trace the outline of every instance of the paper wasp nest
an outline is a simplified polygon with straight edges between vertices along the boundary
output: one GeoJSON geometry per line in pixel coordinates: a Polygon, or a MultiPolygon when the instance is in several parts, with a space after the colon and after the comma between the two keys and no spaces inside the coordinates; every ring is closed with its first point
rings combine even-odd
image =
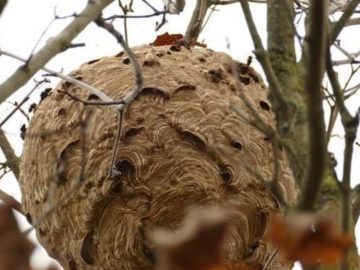
{"type": "MultiPolygon", "coordinates": [[[[41,244],[67,269],[109,269],[138,270],[153,269],[152,245],[149,235],[157,227],[174,230],[180,227],[186,210],[193,205],[214,205],[226,207],[230,213],[228,234],[225,245],[226,251],[225,265],[234,270],[238,261],[245,261],[251,266],[262,267],[272,252],[272,247],[264,241],[270,213],[280,211],[276,200],[259,176],[270,182],[274,173],[274,161],[272,144],[269,138],[252,126],[245,118],[253,118],[249,104],[267,124],[274,126],[271,108],[267,99],[267,91],[259,75],[250,67],[232,60],[228,55],[201,48],[189,50],[185,48],[143,46],[134,49],[144,75],[144,87],[140,95],[124,110],[122,134],[115,160],[117,172],[115,177],[109,178],[111,159],[117,128],[117,111],[111,106],[87,106],[58,91],[66,91],[84,100],[97,101],[96,96],[66,82],[59,84],[38,107],[28,128],[22,157],[20,182],[23,196],[23,206],[29,220],[35,223],[47,208],[66,197],[57,210],[42,221],[36,231],[41,244]],[[82,175],[80,187],[73,187],[82,175]],[[243,103],[244,96],[248,104],[243,103]]],[[[134,87],[132,64],[125,53],[116,56],[97,59],[81,66],[72,76],[102,90],[115,100],[119,100],[134,87]]],[[[295,195],[294,181],[283,154],[279,148],[279,182],[284,198],[293,203],[295,195]]]]}

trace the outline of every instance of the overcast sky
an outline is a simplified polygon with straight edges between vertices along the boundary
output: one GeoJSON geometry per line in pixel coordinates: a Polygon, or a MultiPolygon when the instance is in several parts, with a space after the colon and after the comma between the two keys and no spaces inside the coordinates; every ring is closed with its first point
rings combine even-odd
{"type": "MultiPolygon", "coordinates": [[[[81,11],[86,4],[88,0],[10,0],[0,19],[0,47],[25,58],[29,56],[42,33],[54,17],[55,6],[57,15],[62,16],[68,15],[81,11]]],[[[253,47],[239,3],[220,8],[213,14],[199,41],[204,41],[210,49],[229,53],[238,60],[246,62],[248,56],[252,54],[253,47]]],[[[80,42],[86,43],[85,47],[69,50],[55,57],[46,66],[55,70],[67,73],[76,68],[82,63],[99,57],[116,54],[122,49],[108,33],[92,24],[75,39],[73,43],[80,42]]],[[[128,21],[129,42],[132,47],[153,42],[156,36],[165,32],[174,33],[184,33],[192,11],[195,0],[188,1],[184,12],[179,16],[174,15],[168,17],[168,23],[155,33],[155,21],[161,21],[161,17],[145,19],[136,19],[128,21]]],[[[26,119],[18,114],[4,126],[4,130],[16,149],[17,154],[21,154],[22,142],[19,138],[19,130],[21,125],[26,123],[26,119]]],[[[253,10],[259,33],[266,45],[266,5],[252,4],[253,10]]],[[[0,60],[0,84],[19,67],[20,63],[14,60],[1,55],[0,60]]],[[[61,31],[72,19],[56,20],[48,30],[36,49],[41,48],[47,40],[61,31]]],[[[346,29],[343,35],[342,45],[350,50],[360,43],[360,35],[354,33],[354,29],[346,29]]],[[[20,195],[16,180],[9,176],[0,182],[0,188],[11,194],[20,201],[20,195]]],[[[34,256],[34,262],[39,269],[48,265],[48,259],[43,250],[38,249],[34,256]]],[[[342,158],[342,139],[335,139],[329,148],[336,153],[340,165],[342,158]]],[[[34,83],[30,82],[8,100],[11,101],[18,101],[33,87],[34,83]]],[[[134,7],[136,14],[150,14],[151,10],[137,0],[135,0],[134,7]]],[[[122,14],[120,9],[115,2],[104,11],[105,15],[122,14]]],[[[13,107],[6,104],[0,107],[0,119],[13,107]]],[[[359,169],[354,165],[353,176],[353,185],[360,180],[359,169]]],[[[353,111],[360,103],[360,99],[358,95],[351,100],[353,111]]],[[[122,20],[118,20],[115,24],[118,31],[123,32],[122,20]]],[[[153,0],[155,6],[162,10],[162,0],[153,0]]],[[[38,101],[41,88],[32,97],[33,101],[38,101]]],[[[359,151],[358,146],[355,153],[355,162],[359,161],[359,151]]],[[[342,70],[340,76],[344,80],[347,74],[347,70],[342,70]]],[[[41,81],[43,72],[39,72],[34,78],[41,81]]],[[[255,60],[253,65],[257,70],[261,70],[255,60]]],[[[337,125],[338,134],[342,134],[341,126],[337,125]]],[[[52,87],[58,80],[52,79],[52,87]]],[[[29,226],[22,222],[22,227],[25,228],[29,226]]],[[[124,0],[124,4],[130,1],[124,0]]],[[[338,172],[341,173],[341,165],[338,172]]],[[[340,60],[341,55],[337,54],[340,60]]]]}

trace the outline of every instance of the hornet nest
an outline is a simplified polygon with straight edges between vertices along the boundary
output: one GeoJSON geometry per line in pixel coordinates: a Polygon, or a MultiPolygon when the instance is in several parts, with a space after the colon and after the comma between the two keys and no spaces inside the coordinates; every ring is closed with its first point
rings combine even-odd
{"type": "MultiPolygon", "coordinates": [[[[273,115],[267,97],[267,90],[261,78],[251,67],[233,60],[227,55],[202,48],[188,50],[184,48],[141,46],[134,49],[144,77],[144,87],[139,95],[124,111],[122,133],[114,163],[117,173],[110,178],[111,159],[117,128],[117,112],[112,106],[86,106],[61,92],[66,91],[84,100],[93,100],[97,97],[67,82],[60,83],[38,107],[28,127],[22,156],[20,181],[23,207],[30,222],[36,222],[48,208],[62,200],[56,210],[39,224],[36,230],[39,241],[46,248],[50,255],[58,260],[65,269],[103,269],[144,270],[153,269],[153,244],[149,235],[155,228],[178,229],[182,224],[186,210],[193,205],[208,205],[226,207],[229,211],[228,231],[224,244],[226,256],[224,263],[230,269],[235,269],[239,260],[261,269],[275,249],[263,239],[267,231],[270,213],[281,211],[276,199],[265,182],[258,177],[271,181],[274,171],[273,147],[271,140],[249,123],[245,118],[251,118],[255,110],[264,122],[274,127],[273,115]],[[80,178],[81,185],[75,187],[80,178]]],[[[98,59],[84,64],[70,75],[103,91],[114,100],[121,100],[134,86],[133,68],[126,54],[122,52],[116,56],[98,59]]],[[[284,155],[279,148],[279,185],[284,199],[290,203],[294,202],[296,193],[294,181],[284,155]]],[[[270,269],[282,269],[278,266],[270,269]]]]}

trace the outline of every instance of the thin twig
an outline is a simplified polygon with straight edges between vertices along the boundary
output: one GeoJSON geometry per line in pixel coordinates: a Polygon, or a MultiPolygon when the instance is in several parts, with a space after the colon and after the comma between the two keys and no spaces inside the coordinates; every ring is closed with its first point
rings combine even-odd
{"type": "MultiPolygon", "coordinates": [[[[83,89],[88,91],[93,94],[97,96],[102,100],[108,102],[114,101],[109,97],[102,91],[96,88],[81,81],[61,73],[50,69],[45,67],[40,67],[40,69],[45,71],[49,73],[54,76],[58,77],[83,89]]],[[[0,55],[3,54],[18,60],[26,63],[27,60],[21,57],[9,52],[0,49],[0,55]]]]}
{"type": "MultiPolygon", "coordinates": [[[[345,100],[336,74],[331,63],[331,57],[330,50],[328,50],[327,55],[327,71],[330,82],[332,86],[336,104],[339,109],[341,120],[344,128],[345,134],[345,147],[344,152],[343,171],[343,175],[341,183],[342,205],[342,228],[345,233],[349,233],[350,228],[351,206],[351,169],[353,154],[353,149],[359,124],[359,110],[353,118],[348,110],[345,104],[345,100]]],[[[341,270],[349,269],[348,254],[347,249],[341,262],[341,270]]]]}
{"type": "Polygon", "coordinates": [[[0,103],[4,102],[7,98],[23,85],[40,69],[51,59],[57,54],[67,49],[73,39],[91,22],[98,17],[102,10],[114,0],[94,0],[92,1],[88,1],[88,3],[84,10],[58,35],[47,42],[45,46],[32,56],[30,60],[26,64],[17,69],[5,82],[0,85],[0,103]]]}
{"type": "Polygon", "coordinates": [[[114,28],[112,24],[107,23],[103,18],[99,17],[95,21],[98,26],[99,26],[103,28],[113,35],[116,39],[121,45],[124,49],[125,52],[127,53],[133,67],[134,72],[135,88],[130,92],[122,99],[122,103],[117,106],[117,110],[121,111],[130,103],[136,98],[141,91],[143,84],[143,77],[140,66],[139,62],[137,60],[135,55],[128,45],[124,40],[121,34],[114,28]]]}
{"type": "MultiPolygon", "coordinates": [[[[14,106],[20,113],[21,114],[25,117],[27,121],[30,121],[30,118],[26,112],[20,107],[18,107],[18,103],[16,102],[11,102],[9,101],[8,103],[14,106]]],[[[25,102],[30,98],[28,98],[23,102],[25,102]]]]}
{"type": "Polygon", "coordinates": [[[118,113],[118,118],[117,131],[115,139],[114,146],[112,153],[111,162],[111,166],[109,174],[111,178],[116,175],[117,170],[116,170],[115,166],[115,162],[118,146],[119,143],[122,135],[123,116],[123,112],[121,111],[120,111],[118,113]]]}
{"type": "Polygon", "coordinates": [[[268,270],[270,268],[271,264],[275,258],[279,250],[277,247],[272,253],[271,255],[262,269],[263,270],[268,270]]]}
{"type": "Polygon", "coordinates": [[[125,40],[129,45],[128,34],[127,21],[127,17],[126,17],[128,13],[132,11],[132,8],[133,0],[130,1],[129,5],[125,5],[125,7],[122,3],[121,0],[118,0],[118,4],[122,11],[123,11],[124,15],[125,16],[123,21],[124,25],[125,40]]]}
{"type": "Polygon", "coordinates": [[[0,127],[0,147],[6,159],[8,167],[12,170],[13,173],[17,180],[19,177],[19,166],[20,160],[16,155],[13,148],[12,147],[5,135],[2,129],[0,127]]]}
{"type": "Polygon", "coordinates": [[[286,102],[279,82],[275,74],[273,69],[268,55],[265,50],[255,24],[250,10],[249,5],[247,0],[240,0],[243,12],[254,44],[255,50],[255,54],[257,58],[261,64],[267,79],[275,96],[276,96],[280,106],[285,106],[286,102]]]}
{"type": "MultiPolygon", "coordinates": [[[[90,106],[108,106],[115,105],[124,104],[124,102],[123,100],[117,101],[112,101],[108,102],[104,101],[91,101],[83,100],[74,95],[73,95],[66,91],[60,90],[56,90],[60,93],[62,93],[68,96],[76,101],[80,102],[85,105],[90,106]]],[[[116,106],[115,107],[116,109],[116,106]]]]}
{"type": "Polygon", "coordinates": [[[33,55],[37,47],[42,39],[45,35],[46,33],[54,22],[59,19],[65,19],[73,17],[77,17],[78,15],[75,13],[72,14],[67,16],[58,16],[56,13],[56,6],[54,9],[54,17],[50,22],[45,28],[38,39],[33,47],[32,52],[31,50],[30,56],[28,60],[29,61],[33,55]]]}
{"type": "Polygon", "coordinates": [[[128,56],[132,64],[134,70],[135,88],[130,92],[122,99],[122,103],[116,106],[119,113],[118,118],[118,126],[117,133],[114,146],[113,148],[113,152],[110,170],[111,170],[111,175],[113,175],[115,159],[119,141],[121,137],[122,121],[123,111],[127,105],[131,103],[140,93],[142,89],[143,83],[143,77],[140,66],[139,62],[137,60],[135,55],[128,45],[124,40],[121,34],[114,28],[112,24],[107,23],[102,17],[98,17],[96,21],[95,21],[97,25],[103,28],[113,35],[116,39],[121,45],[124,49],[128,56]]]}
{"type": "Polygon", "coordinates": [[[30,96],[42,83],[48,82],[50,82],[46,79],[43,80],[38,82],[37,81],[35,85],[22,100],[20,103],[18,103],[14,109],[0,122],[0,127],[2,127],[10,118],[29,98],[30,96]]]}
{"type": "Polygon", "coordinates": [[[360,2],[360,0],[353,0],[349,3],[348,3],[342,15],[338,21],[333,25],[330,42],[331,42],[331,44],[336,40],[342,30],[345,26],[347,22],[353,14],[356,8],[360,2]]]}
{"type": "Polygon", "coordinates": [[[153,13],[149,14],[141,15],[113,15],[109,17],[104,18],[105,21],[111,21],[115,19],[126,19],[124,18],[130,19],[147,18],[158,16],[166,14],[168,14],[168,11],[166,10],[162,10],[164,11],[157,11],[153,13]]]}
{"type": "Polygon", "coordinates": [[[158,12],[158,10],[147,1],[146,0],[142,0],[143,4],[144,3],[151,9],[155,12],[158,12]]]}

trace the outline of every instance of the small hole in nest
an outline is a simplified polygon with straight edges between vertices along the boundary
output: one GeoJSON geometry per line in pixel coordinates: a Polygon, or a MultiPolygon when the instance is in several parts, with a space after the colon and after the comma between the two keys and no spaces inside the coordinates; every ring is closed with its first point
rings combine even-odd
{"type": "Polygon", "coordinates": [[[144,122],[144,118],[143,117],[140,117],[136,118],[136,123],[139,124],[143,123],[144,122]]]}
{"type": "Polygon", "coordinates": [[[123,61],[123,63],[127,65],[130,64],[130,59],[129,58],[125,58],[123,61]]]}
{"type": "Polygon", "coordinates": [[[210,76],[210,80],[215,83],[218,83],[224,78],[221,70],[219,69],[210,69],[208,72],[210,76]]]}
{"type": "Polygon", "coordinates": [[[153,264],[155,264],[156,260],[156,256],[154,252],[149,248],[145,246],[144,245],[143,251],[146,258],[153,264]]]}
{"type": "Polygon", "coordinates": [[[249,67],[246,65],[242,64],[238,64],[238,72],[241,74],[247,74],[249,71],[249,67]]]}
{"type": "Polygon", "coordinates": [[[66,114],[66,110],[63,108],[59,109],[59,110],[57,114],[59,116],[65,116],[66,114]]]}
{"type": "Polygon", "coordinates": [[[240,76],[238,77],[240,81],[246,85],[250,84],[251,80],[250,81],[250,77],[240,76]]]}
{"type": "Polygon", "coordinates": [[[139,96],[144,95],[150,95],[148,94],[158,95],[164,98],[165,99],[169,98],[168,97],[168,95],[162,90],[158,88],[152,87],[146,87],[142,89],[139,95],[139,96]]]}
{"type": "Polygon", "coordinates": [[[198,60],[202,63],[206,63],[206,59],[202,57],[198,58],[198,60]]]}
{"type": "Polygon", "coordinates": [[[89,265],[93,264],[92,249],[92,238],[91,234],[87,234],[83,240],[81,248],[80,255],[82,259],[85,263],[89,265]]]}
{"type": "Polygon", "coordinates": [[[231,144],[231,146],[239,150],[242,150],[242,144],[238,141],[232,141],[231,144]]]}
{"type": "Polygon", "coordinates": [[[259,104],[261,108],[262,109],[268,111],[270,111],[271,108],[269,104],[265,101],[260,101],[259,104]]]}
{"type": "Polygon", "coordinates": [[[82,79],[82,76],[76,76],[75,79],[81,81],[82,81],[83,77],[82,79]]]}
{"type": "Polygon", "coordinates": [[[158,116],[162,119],[166,119],[166,115],[163,113],[159,113],[158,116]]]}
{"type": "Polygon", "coordinates": [[[92,64],[97,62],[101,59],[96,59],[92,60],[86,63],[88,64],[92,64]]]}
{"type": "Polygon", "coordinates": [[[225,166],[220,166],[220,175],[224,183],[227,184],[231,183],[233,179],[233,176],[231,171],[229,167],[225,166]]]}
{"type": "Polygon", "coordinates": [[[264,141],[269,142],[271,142],[271,138],[267,137],[264,137],[264,141]]]}
{"type": "Polygon", "coordinates": [[[76,262],[72,259],[68,261],[68,266],[70,270],[77,270],[76,263],[76,262]]]}
{"type": "Polygon", "coordinates": [[[170,55],[172,54],[171,51],[167,51],[167,54],[170,55]]]}
{"type": "Polygon", "coordinates": [[[131,167],[131,163],[127,160],[117,160],[114,165],[115,165],[115,169],[120,172],[124,172],[128,170],[129,167],[131,167]]]}
{"type": "Polygon", "coordinates": [[[45,237],[46,235],[45,231],[43,229],[39,228],[38,232],[39,232],[40,237],[45,237]]]}
{"type": "Polygon", "coordinates": [[[188,84],[183,84],[185,85],[181,85],[176,88],[174,92],[177,93],[178,91],[185,90],[195,90],[196,88],[196,86],[188,84]]]}
{"type": "Polygon", "coordinates": [[[172,45],[170,48],[170,50],[176,52],[180,52],[181,50],[181,46],[177,45],[172,45]]]}
{"type": "Polygon", "coordinates": [[[259,244],[260,243],[256,242],[254,243],[253,243],[247,246],[245,254],[245,258],[247,258],[251,256],[252,254],[253,256],[253,254],[259,246],[259,244]]]}
{"type": "Polygon", "coordinates": [[[114,168],[113,167],[114,175],[117,176],[124,176],[134,171],[134,169],[132,165],[128,160],[124,159],[120,159],[120,160],[115,161],[114,168]]]}
{"type": "Polygon", "coordinates": [[[26,219],[30,225],[31,223],[32,225],[32,218],[30,214],[31,213],[26,213],[25,215],[26,219]]]}
{"type": "Polygon", "coordinates": [[[206,149],[206,144],[203,140],[203,139],[198,136],[197,134],[193,133],[190,131],[180,131],[181,135],[181,137],[185,140],[190,142],[197,146],[199,149],[204,150],[206,149]]]}
{"type": "Polygon", "coordinates": [[[156,56],[159,57],[163,57],[164,55],[164,53],[160,52],[156,53],[156,56]]]}
{"type": "Polygon", "coordinates": [[[67,81],[63,83],[63,88],[67,88],[71,86],[73,84],[67,81]]]}
{"type": "Polygon", "coordinates": [[[140,133],[143,129],[143,127],[140,127],[136,128],[130,128],[129,131],[128,129],[124,135],[125,138],[133,137],[140,133]]]}
{"type": "Polygon", "coordinates": [[[91,100],[99,100],[99,97],[98,96],[94,94],[90,94],[87,99],[88,101],[91,100]]]}
{"type": "Polygon", "coordinates": [[[124,51],[122,51],[116,55],[114,56],[116,57],[120,57],[124,55],[124,51]]]}

